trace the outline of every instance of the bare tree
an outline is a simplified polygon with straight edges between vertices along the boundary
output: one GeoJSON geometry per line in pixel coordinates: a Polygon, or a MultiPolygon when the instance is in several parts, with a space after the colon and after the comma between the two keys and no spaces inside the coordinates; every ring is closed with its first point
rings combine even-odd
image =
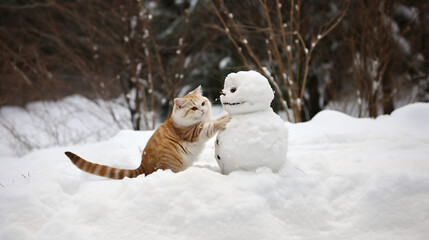
{"type": "Polygon", "coordinates": [[[279,1],[272,1],[260,0],[256,3],[252,2],[245,6],[239,7],[247,9],[245,15],[231,9],[237,9],[222,1],[211,0],[212,7],[220,22],[221,30],[226,34],[236,49],[239,57],[247,69],[256,69],[267,77],[275,89],[282,108],[286,112],[288,120],[298,122],[302,121],[302,114],[311,57],[319,42],[325,37],[341,22],[347,11],[349,1],[344,1],[341,10],[336,11],[323,23],[309,23],[307,8],[312,8],[300,0],[292,1],[284,5],[279,1]],[[290,108],[293,114],[288,113],[290,108]]]}
{"type": "MultiPolygon", "coordinates": [[[[7,61],[2,62],[0,77],[2,81],[0,88],[3,103],[12,102],[16,95],[24,96],[23,103],[33,100],[54,99],[68,94],[79,93],[94,99],[110,99],[121,94],[125,97],[125,102],[130,112],[130,121],[133,129],[154,129],[161,108],[170,105],[172,99],[183,85],[185,76],[195,64],[200,53],[190,47],[194,38],[188,34],[191,22],[188,9],[183,9],[181,16],[174,20],[177,29],[171,29],[171,33],[159,37],[170,23],[150,11],[153,7],[149,1],[103,1],[99,0],[90,2],[32,1],[25,3],[8,1],[0,5],[0,11],[6,23],[0,26],[0,33],[4,36],[0,40],[1,57],[7,61]],[[22,91],[32,92],[22,95],[22,91]]],[[[111,108],[108,109],[118,125],[122,125],[111,108]]]]}
{"type": "MultiPolygon", "coordinates": [[[[153,129],[157,118],[171,105],[171,99],[179,93],[183,86],[193,81],[205,82],[212,79],[217,79],[232,68],[224,69],[221,74],[215,62],[227,56],[232,56],[233,67],[239,68],[256,69],[268,78],[276,92],[275,108],[283,110],[290,121],[308,120],[330,102],[348,100],[356,102],[362,116],[391,112],[394,108],[394,101],[400,90],[411,85],[420,86],[419,99],[424,99],[428,91],[427,11],[429,3],[403,0],[393,2],[388,0],[366,1],[332,0],[327,1],[303,0],[283,1],[278,0],[238,1],[206,0],[200,1],[184,1],[180,4],[164,1],[110,0],[78,1],[40,0],[19,1],[5,0],[0,5],[0,83],[0,104],[24,104],[32,100],[55,99],[71,94],[78,93],[92,99],[110,99],[122,96],[130,114],[127,124],[117,117],[112,108],[106,105],[117,125],[122,128],[130,125],[135,129],[153,129]],[[199,62],[201,55],[204,60],[199,62]]],[[[218,92],[217,86],[211,80],[212,92],[218,92]]]]}
{"type": "MultiPolygon", "coordinates": [[[[349,18],[354,20],[349,22],[351,26],[346,30],[347,34],[347,44],[350,49],[352,61],[351,68],[351,77],[353,85],[356,86],[355,94],[359,111],[359,116],[366,116],[375,117],[381,114],[390,114],[394,109],[394,96],[410,82],[415,80],[409,74],[414,71],[418,72],[421,71],[416,68],[419,63],[418,56],[414,51],[411,43],[416,41],[415,37],[421,35],[416,28],[413,35],[406,37],[413,28],[412,26],[417,18],[417,10],[401,28],[395,21],[394,16],[394,11],[397,7],[388,0],[376,0],[374,1],[358,1],[354,3],[355,11],[351,12],[349,18]]],[[[424,72],[417,75],[424,76],[424,72]]]]}

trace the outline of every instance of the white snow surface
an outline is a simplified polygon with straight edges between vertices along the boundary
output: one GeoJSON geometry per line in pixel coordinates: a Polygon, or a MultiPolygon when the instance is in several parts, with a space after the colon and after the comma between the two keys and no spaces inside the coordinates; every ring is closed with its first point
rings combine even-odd
{"type": "Polygon", "coordinates": [[[21,158],[0,154],[0,240],[47,239],[211,239],[365,239],[429,239],[429,103],[417,103],[398,109],[389,116],[382,116],[375,119],[356,119],[335,111],[322,111],[309,122],[297,124],[286,123],[289,129],[289,143],[288,162],[279,173],[272,173],[269,169],[261,168],[254,172],[235,171],[228,175],[221,175],[214,159],[214,139],[210,141],[194,166],[176,174],[169,171],[159,171],[148,176],[140,176],[133,179],[113,180],[86,174],[72,165],[62,152],[70,150],[94,162],[107,164],[117,167],[134,168],[139,165],[140,152],[153,132],[122,131],[108,141],[65,147],[56,147],[34,151],[21,158]]]}
{"type": "Polygon", "coordinates": [[[41,149],[61,145],[65,146],[79,143],[99,141],[113,136],[121,129],[131,129],[130,114],[126,106],[124,97],[108,101],[99,100],[90,100],[79,95],[73,95],[65,98],[59,101],[38,101],[27,104],[25,108],[13,106],[0,107],[0,157],[6,155],[23,155],[34,149],[41,149]]]}

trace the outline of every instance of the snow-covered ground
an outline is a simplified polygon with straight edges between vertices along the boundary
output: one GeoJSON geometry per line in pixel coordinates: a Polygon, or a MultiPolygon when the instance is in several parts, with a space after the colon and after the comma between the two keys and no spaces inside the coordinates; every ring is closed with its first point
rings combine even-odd
{"type": "Polygon", "coordinates": [[[22,157],[13,156],[5,147],[0,147],[0,240],[44,239],[256,239],[429,239],[429,103],[417,103],[398,109],[390,116],[382,116],[376,119],[356,119],[335,111],[323,111],[307,123],[295,124],[286,123],[289,128],[289,141],[288,164],[277,174],[263,168],[253,172],[234,172],[228,175],[221,175],[214,159],[213,139],[208,143],[203,153],[193,167],[176,174],[169,171],[160,171],[146,177],[140,176],[134,179],[113,180],[86,174],[71,164],[63,151],[70,150],[91,161],[126,168],[134,168],[139,165],[140,151],[145,145],[152,132],[122,131],[107,141],[64,147],[54,147],[33,151],[22,157]]]}
{"type": "Polygon", "coordinates": [[[113,136],[121,129],[126,129],[131,128],[130,115],[123,98],[119,98],[111,101],[94,100],[90,100],[79,95],[74,95],[65,98],[59,101],[38,101],[27,104],[25,108],[10,106],[0,108],[0,155],[22,155],[32,150],[45,148],[53,146],[64,145],[98,141],[113,136]]]}

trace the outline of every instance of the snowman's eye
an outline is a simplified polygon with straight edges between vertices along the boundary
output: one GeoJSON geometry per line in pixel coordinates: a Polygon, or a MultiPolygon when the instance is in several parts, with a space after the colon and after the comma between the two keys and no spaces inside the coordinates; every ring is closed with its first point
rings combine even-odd
{"type": "Polygon", "coordinates": [[[230,89],[230,92],[233,93],[237,90],[234,86],[233,88],[230,89]]]}

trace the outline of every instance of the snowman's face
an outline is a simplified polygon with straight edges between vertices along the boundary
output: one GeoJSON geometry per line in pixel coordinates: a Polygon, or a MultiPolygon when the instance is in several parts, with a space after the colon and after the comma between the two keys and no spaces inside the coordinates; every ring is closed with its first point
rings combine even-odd
{"type": "Polygon", "coordinates": [[[222,94],[220,98],[224,109],[231,115],[248,113],[265,110],[269,108],[270,104],[274,97],[274,94],[266,78],[256,71],[240,71],[242,72],[232,73],[226,77],[224,87],[221,94],[222,94]]]}

